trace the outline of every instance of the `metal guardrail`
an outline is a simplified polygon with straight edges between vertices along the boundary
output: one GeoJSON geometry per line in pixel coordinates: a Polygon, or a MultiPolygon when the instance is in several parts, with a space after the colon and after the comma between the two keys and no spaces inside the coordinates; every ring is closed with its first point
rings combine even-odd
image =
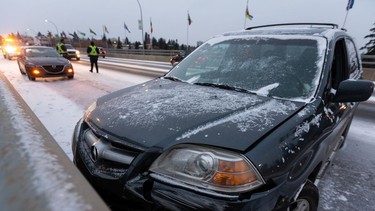
{"type": "Polygon", "coordinates": [[[375,55],[361,55],[362,65],[365,68],[375,68],[375,55]]]}
{"type": "MultiPolygon", "coordinates": [[[[175,55],[180,52],[183,53],[186,51],[180,50],[169,50],[143,49],[123,49],[109,48],[105,48],[106,52],[107,50],[107,55],[139,55],[158,56],[163,56],[170,57],[175,56],[175,55]]],[[[76,48],[82,53],[86,53],[86,48],[76,48]]]]}
{"type": "Polygon", "coordinates": [[[105,204],[70,160],[44,126],[13,87],[5,76],[0,71],[0,170],[0,202],[1,210],[57,210],[61,211],[80,210],[109,210],[105,204]]]}
{"type": "Polygon", "coordinates": [[[179,52],[183,52],[179,50],[157,50],[143,49],[114,49],[110,48],[106,50],[108,54],[128,54],[139,55],[143,55],[162,56],[173,56],[177,54],[179,52]]]}

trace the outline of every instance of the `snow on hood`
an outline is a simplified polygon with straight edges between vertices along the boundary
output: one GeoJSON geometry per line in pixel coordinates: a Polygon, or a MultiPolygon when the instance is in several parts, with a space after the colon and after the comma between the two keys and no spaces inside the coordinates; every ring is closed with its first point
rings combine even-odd
{"type": "Polygon", "coordinates": [[[246,148],[253,142],[248,139],[256,140],[288,117],[300,107],[303,103],[295,103],[233,91],[224,90],[216,88],[206,87],[179,82],[173,82],[168,80],[158,79],[147,83],[119,91],[99,99],[96,108],[86,120],[107,135],[120,139],[125,140],[147,147],[158,145],[192,142],[216,145],[223,139],[227,140],[236,137],[236,143],[231,142],[219,143],[229,148],[246,148]]]}

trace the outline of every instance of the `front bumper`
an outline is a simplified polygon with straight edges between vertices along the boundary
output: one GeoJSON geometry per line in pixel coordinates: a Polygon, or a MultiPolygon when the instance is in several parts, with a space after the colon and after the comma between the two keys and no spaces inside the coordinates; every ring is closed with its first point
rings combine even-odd
{"type": "Polygon", "coordinates": [[[77,52],[72,52],[68,51],[66,55],[66,58],[69,59],[75,58],[76,59],[80,59],[80,54],[75,53],[77,52]]]}
{"type": "Polygon", "coordinates": [[[93,161],[91,149],[82,140],[83,130],[89,129],[81,120],[77,125],[74,133],[72,146],[74,157],[74,163],[86,178],[104,199],[109,204],[120,200],[122,204],[139,209],[158,208],[166,208],[172,210],[265,210],[272,210],[275,208],[282,197],[281,196],[286,184],[284,183],[269,190],[230,198],[226,198],[212,192],[210,195],[186,189],[180,186],[176,186],[164,183],[162,180],[156,180],[151,177],[147,171],[148,167],[155,158],[157,152],[140,152],[129,166],[125,166],[114,162],[110,162],[99,160],[93,161]]]}
{"type": "Polygon", "coordinates": [[[68,72],[68,69],[73,69],[72,67],[66,67],[56,66],[55,68],[51,68],[50,66],[37,67],[37,68],[28,66],[26,69],[29,75],[33,77],[62,77],[66,76],[69,77],[73,77],[74,75],[74,70],[72,72],[68,72]],[[34,70],[38,70],[39,72],[40,73],[36,74],[32,71],[34,70]]]}
{"type": "Polygon", "coordinates": [[[165,208],[169,210],[258,210],[272,210],[275,208],[279,198],[279,188],[277,187],[269,191],[252,194],[249,198],[230,200],[198,193],[178,187],[174,187],[152,179],[146,175],[139,175],[132,179],[127,181],[124,176],[117,179],[107,177],[97,172],[91,172],[84,161],[88,158],[82,158],[80,152],[73,160],[78,168],[108,204],[110,205],[116,201],[122,200],[122,203],[128,207],[131,206],[134,208],[143,209],[149,208],[150,209],[165,208]]]}

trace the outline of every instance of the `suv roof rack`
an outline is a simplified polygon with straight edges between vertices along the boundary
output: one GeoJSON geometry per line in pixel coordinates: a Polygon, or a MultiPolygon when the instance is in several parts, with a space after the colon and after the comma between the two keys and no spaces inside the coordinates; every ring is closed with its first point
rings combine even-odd
{"type": "Polygon", "coordinates": [[[329,23],[280,23],[282,24],[277,24],[265,25],[250,27],[246,28],[246,30],[250,30],[258,28],[272,27],[279,26],[298,25],[310,25],[312,28],[313,24],[315,26],[323,26],[332,27],[334,29],[338,29],[338,25],[337,24],[329,23]]]}

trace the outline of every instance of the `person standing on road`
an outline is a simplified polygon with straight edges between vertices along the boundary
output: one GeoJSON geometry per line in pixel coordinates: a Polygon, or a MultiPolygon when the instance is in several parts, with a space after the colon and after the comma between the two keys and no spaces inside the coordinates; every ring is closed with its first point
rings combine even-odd
{"type": "Polygon", "coordinates": [[[87,53],[90,59],[91,67],[90,72],[93,72],[93,67],[95,63],[96,72],[99,73],[98,66],[98,61],[99,49],[95,45],[93,41],[92,40],[89,47],[88,45],[87,52],[87,53]]]}
{"type": "Polygon", "coordinates": [[[57,52],[64,57],[67,58],[67,48],[66,48],[64,39],[61,39],[59,43],[57,43],[56,48],[57,52]]]}

